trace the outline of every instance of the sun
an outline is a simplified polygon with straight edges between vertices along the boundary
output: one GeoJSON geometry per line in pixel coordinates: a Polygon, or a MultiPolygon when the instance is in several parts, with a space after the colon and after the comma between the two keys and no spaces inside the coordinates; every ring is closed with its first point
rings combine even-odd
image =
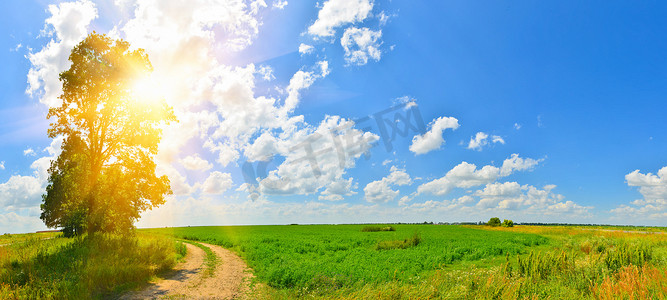
{"type": "Polygon", "coordinates": [[[154,105],[159,103],[165,98],[160,84],[153,74],[151,74],[135,79],[131,86],[131,99],[138,104],[147,105],[154,105]]]}

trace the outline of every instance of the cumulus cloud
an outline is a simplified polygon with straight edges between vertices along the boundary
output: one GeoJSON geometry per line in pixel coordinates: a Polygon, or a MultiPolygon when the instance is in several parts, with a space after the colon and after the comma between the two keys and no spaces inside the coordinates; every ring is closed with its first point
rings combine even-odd
{"type": "Polygon", "coordinates": [[[520,171],[531,170],[541,162],[544,160],[542,159],[522,158],[517,154],[512,154],[509,159],[504,160],[502,165],[500,169],[500,176],[504,176],[503,177],[511,175],[514,171],[520,171]]]}
{"type": "Polygon", "coordinates": [[[206,160],[200,157],[199,154],[195,154],[186,157],[180,160],[180,162],[183,166],[185,168],[189,170],[196,170],[205,171],[211,169],[213,166],[206,160]]]}
{"type": "Polygon", "coordinates": [[[392,186],[400,186],[412,184],[412,179],[405,171],[392,166],[390,170],[390,174],[380,180],[371,182],[364,188],[365,199],[369,202],[380,203],[384,203],[392,201],[399,195],[399,191],[392,189],[392,186]]]}
{"type": "Polygon", "coordinates": [[[71,49],[87,35],[89,25],[98,15],[94,4],[87,0],[72,2],[64,2],[57,5],[49,5],[48,10],[51,15],[45,22],[45,26],[42,35],[52,38],[47,45],[37,52],[28,54],[28,58],[32,66],[27,74],[28,86],[26,93],[32,96],[39,95],[39,101],[50,107],[58,106],[61,102],[58,98],[62,91],[61,83],[58,78],[59,74],[70,67],[68,59],[71,49]]]}
{"type": "Polygon", "coordinates": [[[323,78],[327,76],[330,72],[327,61],[319,61],[317,64],[318,68],[314,71],[306,72],[302,70],[297,71],[292,77],[287,88],[288,95],[285,101],[284,109],[290,112],[295,108],[299,100],[300,91],[309,87],[313,84],[316,79],[323,78]]]}
{"type": "Polygon", "coordinates": [[[231,174],[227,173],[223,173],[218,171],[215,171],[210,173],[209,177],[205,180],[201,187],[203,193],[208,194],[222,194],[227,190],[231,188],[233,182],[232,181],[231,174]]]}
{"type": "Polygon", "coordinates": [[[552,192],[557,187],[554,185],[546,185],[542,189],[529,185],[520,185],[516,182],[505,182],[503,183],[490,183],[486,185],[484,189],[476,191],[473,195],[479,197],[480,199],[476,206],[481,209],[513,211],[521,210],[523,214],[557,215],[580,216],[584,217],[589,215],[589,211],[592,207],[581,206],[571,201],[563,201],[565,196],[552,192]]]}
{"type": "Polygon", "coordinates": [[[514,172],[532,169],[540,161],[528,158],[524,159],[513,153],[511,157],[503,161],[503,165],[499,168],[491,165],[482,166],[479,170],[476,165],[464,161],[447,172],[445,176],[420,185],[417,190],[419,194],[427,193],[440,196],[448,194],[455,188],[468,188],[483,185],[494,182],[499,178],[509,176],[514,172]]]}
{"type": "Polygon", "coordinates": [[[630,216],[643,218],[647,218],[655,220],[664,220],[667,216],[667,167],[663,167],[656,174],[648,173],[644,174],[637,170],[624,175],[628,186],[639,187],[639,191],[643,198],[631,202],[630,205],[621,205],[611,211],[620,216],[630,216]]]}
{"type": "Polygon", "coordinates": [[[275,0],[273,3],[272,7],[278,9],[282,10],[283,9],[288,5],[288,1],[286,0],[275,0]]]}
{"type": "Polygon", "coordinates": [[[350,27],[345,30],[340,42],[345,52],[344,56],[345,60],[348,65],[356,65],[358,66],[367,64],[368,60],[371,59],[379,61],[381,57],[380,47],[382,43],[381,39],[382,35],[382,30],[373,31],[368,28],[362,28],[350,27]]]}
{"type": "Polygon", "coordinates": [[[0,213],[0,227],[2,230],[0,233],[21,233],[34,232],[38,230],[42,230],[46,229],[46,227],[39,218],[35,215],[26,216],[18,214],[12,211],[13,212],[0,213]]]}
{"type": "Polygon", "coordinates": [[[424,154],[440,148],[445,142],[442,135],[444,130],[449,129],[456,130],[459,126],[458,119],[451,117],[440,117],[429,123],[430,130],[423,135],[417,135],[412,138],[412,143],[409,147],[409,150],[417,155],[424,154]]]}
{"type": "Polygon", "coordinates": [[[332,37],[335,33],[335,29],[341,26],[352,23],[364,21],[369,16],[373,7],[373,2],[370,0],[327,0],[322,6],[322,7],[318,13],[318,18],[308,29],[308,33],[317,37],[332,37]]]}
{"type": "Polygon", "coordinates": [[[13,209],[38,206],[41,201],[41,196],[45,187],[45,182],[40,181],[39,176],[32,176],[12,175],[7,182],[0,184],[0,204],[6,209],[13,209]]]}
{"type": "Polygon", "coordinates": [[[35,156],[36,154],[36,153],[33,149],[29,147],[30,148],[25,149],[23,152],[24,155],[27,156],[35,156]]]}
{"type": "Polygon", "coordinates": [[[6,210],[15,211],[22,209],[38,209],[42,200],[41,196],[44,192],[47,184],[48,174],[48,169],[52,160],[60,154],[61,139],[54,139],[49,146],[45,149],[49,155],[37,159],[30,165],[30,169],[33,170],[31,175],[13,175],[5,182],[0,184],[0,206],[6,210]]]}
{"type": "Polygon", "coordinates": [[[344,177],[346,169],[353,168],[356,160],[368,152],[374,142],[380,139],[377,135],[354,128],[354,122],[337,116],[328,116],[316,128],[305,127],[282,139],[276,140],[275,147],[277,153],[286,159],[276,169],[271,171],[268,176],[260,181],[259,188],[262,193],[275,194],[312,194],[320,191],[330,199],[340,198],[332,195],[350,195],[354,186],[351,179],[344,177]]]}
{"type": "Polygon", "coordinates": [[[309,54],[313,52],[314,51],[314,47],[311,45],[306,44],[302,43],[301,43],[298,50],[301,55],[309,54]]]}
{"type": "Polygon", "coordinates": [[[498,143],[505,144],[505,142],[503,138],[499,136],[495,135],[491,136],[491,140],[489,143],[488,137],[489,139],[489,135],[483,132],[479,132],[474,136],[476,137],[471,137],[467,148],[470,149],[474,150],[481,151],[483,147],[488,145],[491,143],[498,143]]]}

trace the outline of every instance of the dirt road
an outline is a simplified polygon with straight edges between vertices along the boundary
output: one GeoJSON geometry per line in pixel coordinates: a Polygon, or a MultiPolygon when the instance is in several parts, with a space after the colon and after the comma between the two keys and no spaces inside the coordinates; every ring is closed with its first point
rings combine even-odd
{"type": "Polygon", "coordinates": [[[206,254],[202,249],[190,244],[186,244],[188,251],[184,262],[177,265],[172,273],[168,274],[164,279],[151,283],[144,290],[127,293],[119,299],[248,299],[249,285],[252,274],[242,259],[230,251],[219,246],[201,243],[203,245],[211,249],[218,258],[219,262],[212,273],[206,271],[204,263],[206,254]]]}

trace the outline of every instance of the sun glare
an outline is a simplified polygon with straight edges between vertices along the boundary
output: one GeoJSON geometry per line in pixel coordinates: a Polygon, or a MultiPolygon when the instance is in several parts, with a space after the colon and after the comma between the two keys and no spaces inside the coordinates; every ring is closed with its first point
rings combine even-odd
{"type": "Polygon", "coordinates": [[[164,96],[160,87],[159,83],[154,76],[150,75],[136,80],[132,86],[132,98],[135,102],[148,105],[155,104],[165,97],[164,96]]]}

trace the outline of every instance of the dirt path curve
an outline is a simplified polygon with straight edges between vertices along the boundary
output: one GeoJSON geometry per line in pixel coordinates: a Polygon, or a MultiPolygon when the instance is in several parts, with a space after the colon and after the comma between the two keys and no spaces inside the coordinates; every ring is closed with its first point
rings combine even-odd
{"type": "Polygon", "coordinates": [[[215,270],[212,274],[205,272],[206,268],[204,264],[205,253],[202,249],[190,244],[186,244],[188,251],[185,261],[176,266],[173,274],[169,274],[165,279],[152,283],[142,291],[132,292],[124,295],[119,299],[245,299],[249,289],[249,284],[252,274],[243,260],[232,252],[219,246],[201,243],[212,250],[219,260],[215,270]]]}

